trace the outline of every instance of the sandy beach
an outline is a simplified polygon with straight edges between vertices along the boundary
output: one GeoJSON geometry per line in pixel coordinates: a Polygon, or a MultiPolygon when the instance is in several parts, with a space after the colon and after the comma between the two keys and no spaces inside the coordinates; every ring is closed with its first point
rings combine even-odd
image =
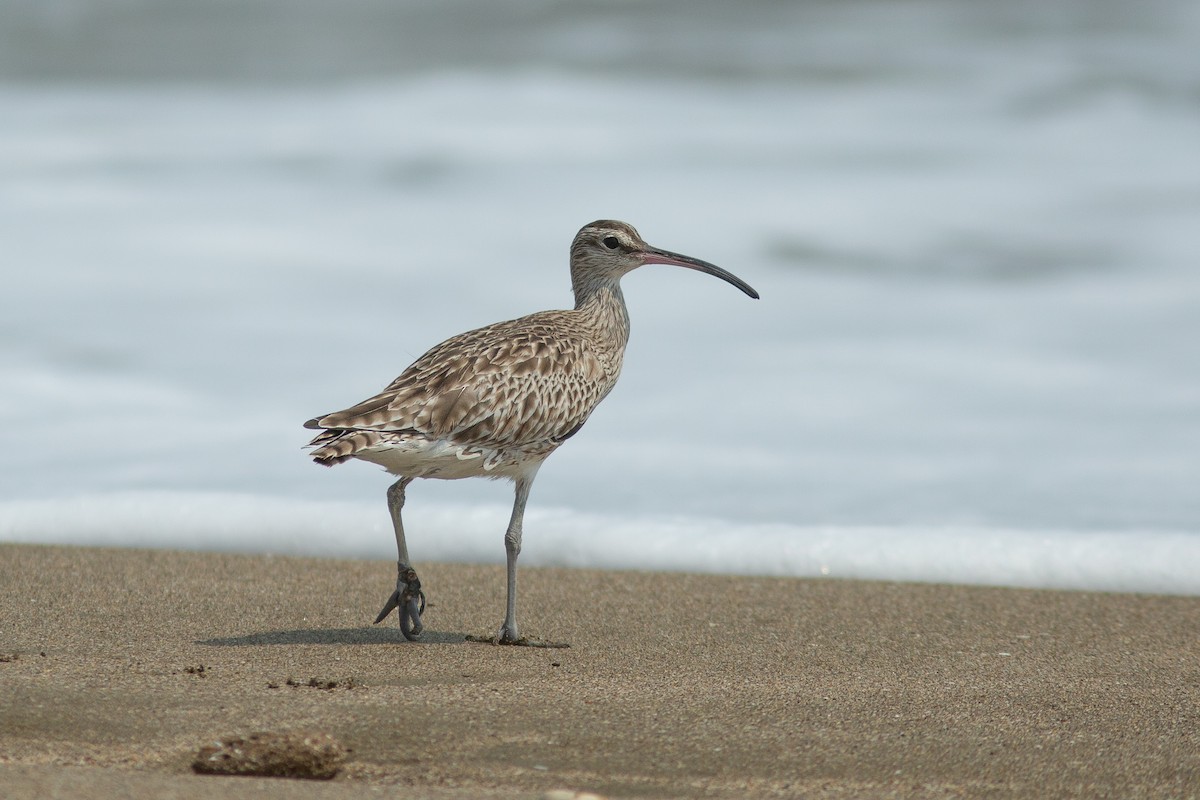
{"type": "Polygon", "coordinates": [[[563,651],[465,643],[464,635],[490,633],[503,615],[503,572],[500,566],[418,564],[430,600],[423,641],[406,644],[395,627],[369,624],[395,578],[392,563],[157,551],[0,545],[0,781],[6,798],[267,797],[536,798],[551,790],[591,791],[607,797],[1200,797],[1200,598],[858,582],[551,569],[523,569],[520,616],[524,634],[571,644],[563,651]],[[259,731],[328,733],[352,751],[339,776],[328,782],[195,775],[190,765],[200,747],[219,738],[259,731]]]}

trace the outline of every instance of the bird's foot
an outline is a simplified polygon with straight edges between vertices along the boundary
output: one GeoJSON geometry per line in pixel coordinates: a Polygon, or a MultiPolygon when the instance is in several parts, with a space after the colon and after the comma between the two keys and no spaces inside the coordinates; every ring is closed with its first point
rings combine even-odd
{"type": "Polygon", "coordinates": [[[519,636],[516,626],[503,625],[492,637],[467,635],[466,640],[470,642],[487,644],[557,649],[570,648],[569,644],[565,643],[551,642],[519,636]]]}
{"type": "Polygon", "coordinates": [[[426,606],[426,600],[415,569],[405,564],[398,564],[397,587],[375,620],[375,625],[384,620],[394,609],[398,609],[400,629],[405,638],[411,641],[417,639],[423,631],[421,616],[426,606]]]}

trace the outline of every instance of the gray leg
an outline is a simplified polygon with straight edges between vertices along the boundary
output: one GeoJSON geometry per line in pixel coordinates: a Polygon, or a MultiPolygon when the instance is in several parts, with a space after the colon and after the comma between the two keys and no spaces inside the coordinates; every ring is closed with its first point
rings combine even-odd
{"type": "Polygon", "coordinates": [[[523,517],[533,479],[533,475],[517,479],[514,504],[512,514],[505,538],[507,573],[507,592],[506,615],[504,623],[497,633],[496,639],[498,643],[511,644],[519,642],[520,638],[516,618],[516,571],[517,559],[521,549],[523,517]]]}
{"type": "Polygon", "coordinates": [[[408,565],[409,559],[401,514],[405,501],[405,492],[408,485],[412,482],[413,478],[403,477],[389,487],[387,492],[388,508],[393,523],[399,562],[408,565]]]}
{"type": "Polygon", "coordinates": [[[493,638],[468,635],[467,640],[473,642],[545,648],[567,648],[568,644],[524,638],[520,636],[516,620],[516,567],[521,545],[524,513],[529,493],[537,470],[516,480],[515,499],[511,518],[505,537],[505,544],[507,559],[507,597],[505,621],[493,638]]]}
{"type": "Polygon", "coordinates": [[[415,570],[410,565],[401,515],[405,499],[405,490],[412,478],[402,477],[389,488],[387,494],[389,511],[393,522],[398,554],[396,589],[375,620],[376,624],[385,619],[393,609],[399,609],[400,628],[406,639],[415,640],[421,633],[423,628],[420,616],[425,607],[425,599],[415,570]]]}

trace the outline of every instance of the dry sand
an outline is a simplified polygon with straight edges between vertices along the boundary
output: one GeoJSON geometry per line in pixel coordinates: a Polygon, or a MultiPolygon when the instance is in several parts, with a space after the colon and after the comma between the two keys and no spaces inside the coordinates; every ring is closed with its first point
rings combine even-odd
{"type": "Polygon", "coordinates": [[[7,798],[264,797],[536,798],[553,789],[587,790],[611,797],[1147,797],[1200,797],[1200,598],[556,569],[523,569],[520,613],[525,634],[572,643],[566,651],[465,644],[463,635],[489,633],[503,614],[503,570],[497,566],[418,564],[430,600],[424,641],[406,644],[395,627],[369,625],[395,579],[391,563],[150,551],[0,545],[0,794],[7,798]],[[329,733],[353,751],[341,774],[331,782],[194,775],[188,766],[199,748],[222,736],[307,730],[329,733]]]}

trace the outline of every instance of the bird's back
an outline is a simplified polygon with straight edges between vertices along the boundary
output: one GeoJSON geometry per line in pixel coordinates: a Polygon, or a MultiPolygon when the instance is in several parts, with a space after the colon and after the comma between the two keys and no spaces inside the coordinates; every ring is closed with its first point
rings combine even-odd
{"type": "Polygon", "coordinates": [[[380,393],[350,408],[309,420],[305,427],[323,429],[310,444],[316,448],[311,455],[318,463],[335,464],[352,457],[369,458],[373,451],[406,442],[424,447],[433,442],[486,453],[496,458],[515,453],[547,454],[580,428],[600,401],[611,391],[619,375],[625,340],[615,347],[577,311],[547,311],[475,329],[446,340],[420,357],[380,393]]]}

